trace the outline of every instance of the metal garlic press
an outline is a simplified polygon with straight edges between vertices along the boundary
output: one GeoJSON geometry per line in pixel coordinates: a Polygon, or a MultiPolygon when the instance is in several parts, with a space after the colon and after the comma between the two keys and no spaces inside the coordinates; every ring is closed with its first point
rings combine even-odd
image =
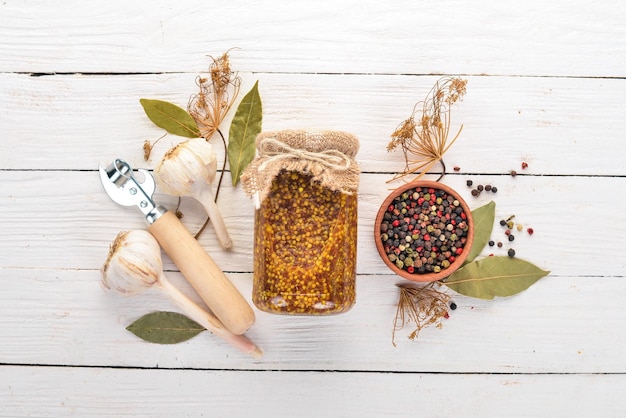
{"type": "Polygon", "coordinates": [[[156,205],[152,198],[156,187],[154,179],[150,172],[144,169],[137,170],[144,178],[141,184],[134,175],[132,167],[124,160],[116,159],[105,168],[99,166],[100,179],[106,192],[113,201],[123,206],[138,206],[148,223],[148,230],[156,239],[165,252],[169,256],[202,299],[232,334],[243,334],[255,321],[255,316],[251,307],[238,290],[208,254],[175,215],[161,206],[156,205]]]}

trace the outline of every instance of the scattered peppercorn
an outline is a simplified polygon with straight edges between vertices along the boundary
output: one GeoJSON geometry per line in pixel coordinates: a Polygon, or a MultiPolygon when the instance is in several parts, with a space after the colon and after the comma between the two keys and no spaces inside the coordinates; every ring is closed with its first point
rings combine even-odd
{"type": "Polygon", "coordinates": [[[452,310],[456,310],[457,308],[457,304],[455,302],[451,302],[450,305],[450,309],[452,310]]]}
{"type": "Polygon", "coordinates": [[[471,192],[472,196],[477,197],[480,193],[477,189],[473,189],[471,192]]]}
{"type": "Polygon", "coordinates": [[[508,256],[512,258],[515,256],[515,250],[513,249],[509,249],[508,252],[508,256]]]}
{"type": "Polygon", "coordinates": [[[491,192],[493,193],[497,193],[498,190],[497,187],[496,188],[495,186],[491,188],[491,192]]]}
{"type": "Polygon", "coordinates": [[[515,170],[511,170],[510,173],[511,176],[514,177],[518,174],[517,173],[515,170]]]}
{"type": "Polygon", "coordinates": [[[500,220],[500,222],[499,222],[501,226],[506,226],[507,222],[506,220],[500,220]]]}
{"type": "Polygon", "coordinates": [[[491,191],[492,187],[491,185],[485,185],[484,188],[485,191],[491,191]]]}
{"type": "Polygon", "coordinates": [[[490,240],[488,244],[490,247],[493,247],[495,244],[496,243],[492,240],[490,240]]]}
{"type": "Polygon", "coordinates": [[[529,228],[528,227],[527,232],[529,235],[533,235],[534,231],[534,229],[533,228],[529,228]]]}
{"type": "Polygon", "coordinates": [[[455,172],[456,172],[460,171],[460,167],[458,166],[454,166],[454,168],[453,168],[455,172]]]}
{"type": "Polygon", "coordinates": [[[517,224],[516,227],[517,231],[522,231],[523,229],[523,225],[519,224],[517,224]]]}
{"type": "Polygon", "coordinates": [[[498,242],[497,245],[500,249],[503,245],[503,243],[502,242],[498,242]]]}
{"type": "Polygon", "coordinates": [[[478,185],[477,188],[478,191],[481,192],[483,191],[484,187],[483,185],[478,185]]]}
{"type": "Polygon", "coordinates": [[[522,169],[526,169],[528,166],[528,165],[524,160],[521,164],[522,169]]]}
{"type": "Polygon", "coordinates": [[[515,237],[515,236],[511,234],[511,235],[508,236],[508,240],[510,241],[514,241],[515,237]]]}
{"type": "Polygon", "coordinates": [[[466,183],[467,186],[470,187],[473,185],[473,181],[471,180],[467,180],[466,183]]]}

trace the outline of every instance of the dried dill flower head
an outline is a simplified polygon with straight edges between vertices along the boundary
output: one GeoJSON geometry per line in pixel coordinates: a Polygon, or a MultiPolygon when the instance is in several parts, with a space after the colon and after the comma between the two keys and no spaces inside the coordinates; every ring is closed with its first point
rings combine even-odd
{"type": "Polygon", "coordinates": [[[437,81],[426,97],[424,101],[415,105],[412,115],[400,124],[391,136],[392,140],[387,146],[387,151],[392,151],[399,147],[404,153],[406,165],[404,171],[393,177],[392,181],[412,173],[418,173],[414,180],[421,178],[432,168],[435,163],[441,162],[444,170],[438,180],[445,176],[445,165],[443,161],[443,155],[457,139],[462,129],[462,124],[453,139],[449,138],[451,122],[451,108],[454,103],[461,101],[466,92],[467,81],[457,78],[447,77],[437,81]]]}
{"type": "Polygon", "coordinates": [[[238,74],[232,71],[228,51],[221,56],[217,58],[211,57],[212,61],[209,67],[209,77],[197,76],[196,83],[199,89],[198,93],[192,96],[188,104],[188,111],[197,123],[203,137],[208,140],[218,129],[221,123],[237,98],[241,84],[241,79],[238,74]]]}
{"type": "Polygon", "coordinates": [[[409,339],[414,340],[418,337],[420,330],[435,323],[437,327],[441,327],[441,320],[448,317],[448,302],[450,298],[447,294],[439,290],[437,282],[433,282],[421,287],[415,287],[411,285],[398,285],[400,291],[400,295],[393,327],[392,339],[392,343],[395,347],[395,332],[400,329],[412,322],[416,328],[408,335],[409,339]]]}

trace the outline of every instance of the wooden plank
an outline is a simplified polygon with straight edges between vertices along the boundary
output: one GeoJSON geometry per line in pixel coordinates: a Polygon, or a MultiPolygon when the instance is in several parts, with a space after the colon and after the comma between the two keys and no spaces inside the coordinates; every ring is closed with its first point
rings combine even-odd
{"type": "Polygon", "coordinates": [[[104,2],[76,3],[62,11],[53,4],[9,3],[0,8],[0,18],[3,24],[0,30],[0,72],[174,72],[205,69],[207,54],[217,55],[235,46],[236,66],[245,71],[282,72],[430,74],[439,73],[623,77],[626,66],[626,34],[623,9],[618,1],[597,2],[589,0],[546,2],[534,0],[512,6],[495,0],[469,2],[456,0],[426,4],[405,0],[392,5],[373,2],[340,1],[288,4],[277,1],[256,2],[232,1],[211,7],[188,0],[165,5],[144,1],[130,3],[115,0],[104,2]]]}
{"type": "MultiPolygon", "coordinates": [[[[0,171],[0,194],[3,204],[0,208],[0,267],[98,269],[105,260],[109,245],[119,231],[146,227],[138,208],[124,208],[113,203],[104,192],[96,171],[0,171]]],[[[454,188],[475,208],[494,200],[498,219],[515,214],[517,222],[534,228],[535,234],[518,233],[514,244],[518,257],[530,260],[557,276],[624,276],[625,262],[617,233],[607,234],[606,230],[597,226],[599,209],[595,196],[613,196],[615,191],[626,188],[626,177],[606,177],[599,181],[597,177],[491,176],[449,175],[445,182],[454,188]],[[484,193],[478,198],[470,197],[470,189],[464,184],[468,177],[479,183],[496,185],[499,189],[497,194],[484,193]]],[[[201,243],[223,269],[230,272],[252,272],[252,255],[253,207],[239,187],[235,188],[225,184],[220,196],[219,204],[234,242],[234,250],[222,251],[210,227],[200,238],[201,243]]],[[[373,224],[377,212],[388,191],[387,174],[362,174],[359,196],[358,272],[370,274],[388,274],[389,270],[377,255],[373,238],[373,224]]],[[[194,201],[187,199],[183,203],[184,221],[191,231],[197,231],[205,219],[204,210],[194,201]]],[[[609,215],[610,231],[626,231],[626,217],[609,215]]],[[[175,198],[158,195],[155,199],[170,208],[175,208],[175,198]]],[[[492,236],[495,241],[506,239],[502,229],[497,225],[492,236]]],[[[505,254],[510,245],[499,249],[485,249],[485,253],[505,254]]],[[[166,258],[166,269],[175,268],[166,258]]]]}
{"type": "MultiPolygon", "coordinates": [[[[626,175],[626,167],[622,162],[622,132],[626,131],[621,102],[626,93],[626,80],[505,77],[469,77],[467,98],[453,110],[454,133],[463,124],[463,133],[446,155],[449,172],[456,164],[465,173],[503,174],[518,168],[525,159],[530,165],[526,172],[531,174],[626,175]]],[[[0,155],[0,167],[7,169],[91,169],[120,155],[137,167],[153,167],[165,151],[182,139],[171,135],[157,143],[151,163],[144,162],[142,144],[147,139],[154,141],[164,133],[149,121],[139,104],[139,99],[143,97],[167,100],[185,107],[190,96],[196,92],[194,81],[196,73],[123,76],[66,76],[32,77],[16,74],[0,74],[0,102],[5,104],[0,117],[3,151],[0,155]]],[[[402,121],[410,116],[415,103],[423,99],[438,77],[333,75],[244,73],[242,91],[247,91],[258,78],[263,105],[264,130],[297,129],[336,129],[348,131],[359,137],[362,146],[357,158],[364,172],[395,172],[403,169],[404,163],[401,151],[389,153],[385,149],[391,134],[402,121]]],[[[222,126],[227,136],[232,112],[222,126]]],[[[214,138],[213,142],[222,156],[220,139],[214,138]]]]}
{"type": "Polygon", "coordinates": [[[148,370],[10,367],[0,367],[1,374],[13,377],[0,388],[4,416],[145,416],[156,417],[187,416],[221,416],[236,417],[296,415],[302,417],[332,416],[343,417],[466,416],[553,417],[621,416],[626,405],[620,390],[626,382],[625,375],[468,375],[361,373],[300,373],[296,376],[281,371],[253,372],[170,370],[148,370]]]}
{"type": "MultiPolygon", "coordinates": [[[[60,269],[4,269],[0,271],[0,334],[4,337],[0,349],[0,362],[4,364],[203,369],[290,370],[460,373],[626,373],[626,340],[621,330],[626,318],[621,302],[626,295],[626,286],[620,277],[547,277],[519,296],[488,301],[470,298],[449,292],[458,307],[439,329],[433,326],[423,330],[415,342],[407,338],[413,328],[408,326],[396,333],[396,347],[392,343],[392,330],[398,298],[396,284],[402,281],[394,275],[360,275],[357,282],[357,305],[347,313],[330,317],[306,317],[275,315],[257,311],[257,322],[246,334],[265,351],[260,361],[238,352],[211,334],[204,333],[184,343],[173,345],[158,345],[143,342],[125,329],[133,321],[153,310],[178,310],[162,295],[153,289],[131,298],[103,291],[99,271],[60,269]]],[[[231,274],[229,276],[248,301],[252,292],[251,274],[231,274]]],[[[178,273],[166,272],[167,277],[192,298],[199,300],[178,273]]]]}

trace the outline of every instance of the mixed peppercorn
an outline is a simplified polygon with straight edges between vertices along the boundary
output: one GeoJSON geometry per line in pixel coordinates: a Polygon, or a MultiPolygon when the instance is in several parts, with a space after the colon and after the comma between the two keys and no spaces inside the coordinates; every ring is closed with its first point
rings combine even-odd
{"type": "Polygon", "coordinates": [[[407,190],[395,198],[387,208],[380,225],[380,239],[388,260],[398,268],[412,274],[438,273],[450,267],[463,252],[469,230],[468,217],[458,199],[443,190],[424,187],[415,187],[407,190]]]}

